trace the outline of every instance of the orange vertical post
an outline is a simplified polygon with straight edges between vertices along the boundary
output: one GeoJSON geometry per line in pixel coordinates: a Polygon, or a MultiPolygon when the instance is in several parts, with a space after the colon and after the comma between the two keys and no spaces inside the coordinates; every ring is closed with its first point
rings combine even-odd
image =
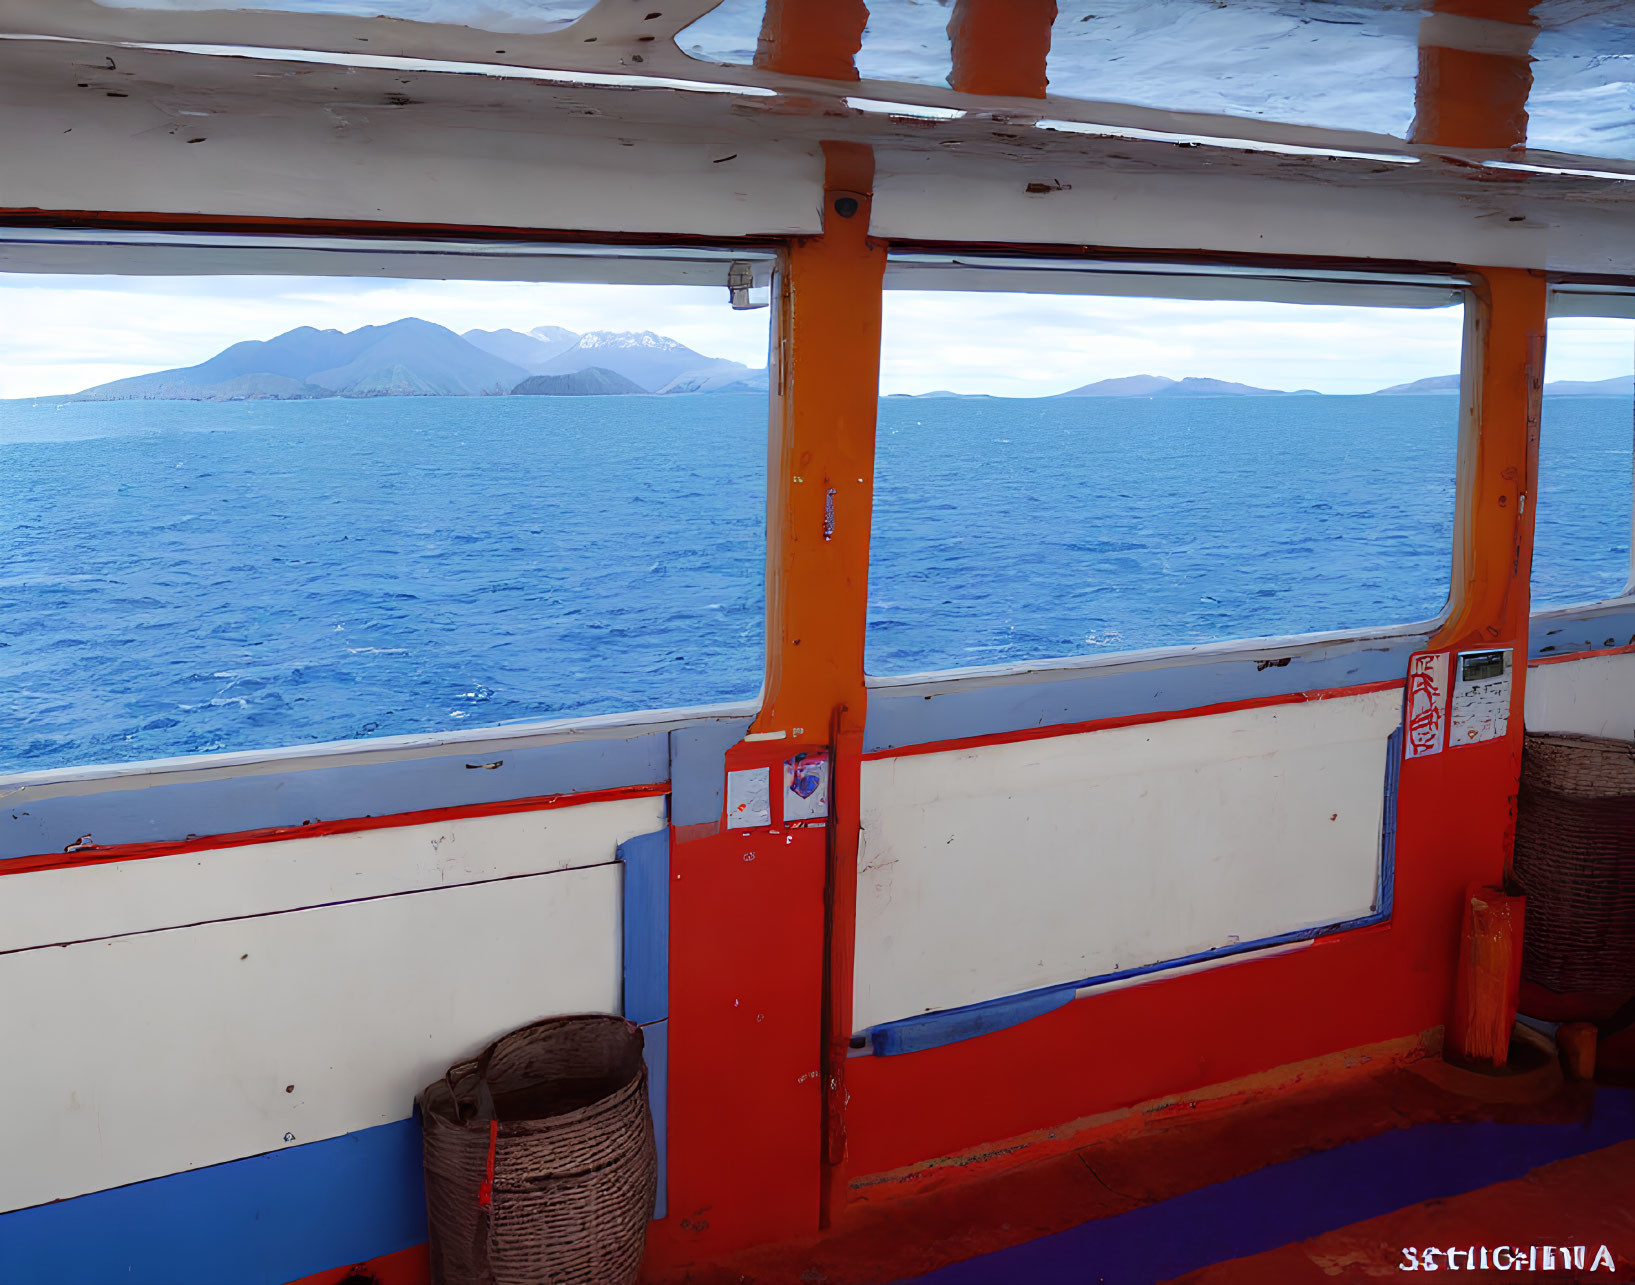
{"type": "Polygon", "coordinates": [[[854,61],[869,14],[864,0],[768,0],[754,60],[754,66],[788,74],[827,79],[854,80],[859,78],[854,61]]]}
{"type": "Polygon", "coordinates": [[[1495,740],[1404,763],[1402,824],[1415,827],[1411,842],[1440,845],[1439,859],[1474,875],[1459,910],[1449,907],[1446,932],[1459,945],[1446,1045],[1450,1057],[1493,1068],[1505,1065],[1518,1000],[1525,899],[1506,895],[1502,883],[1514,845],[1516,801],[1521,767],[1540,410],[1544,364],[1547,290],[1543,274],[1519,269],[1484,269],[1478,274],[1467,325],[1466,428],[1460,442],[1452,610],[1428,647],[1455,651],[1464,648],[1510,648],[1512,685],[1506,733],[1495,740]],[[1483,801],[1493,819],[1481,828],[1445,826],[1442,814],[1450,797],[1483,801]]]}
{"type": "Polygon", "coordinates": [[[1477,886],[1469,890],[1464,909],[1453,1016],[1445,1034],[1448,1054],[1464,1062],[1495,1069],[1506,1066],[1517,1009],[1526,899],[1505,894],[1501,888],[1477,886]]]}
{"type": "Polygon", "coordinates": [[[1044,98],[1047,87],[1047,59],[1057,7],[1056,0],[958,0],[947,27],[951,45],[950,85],[959,92],[998,96],[1044,98]]]}
{"type": "Polygon", "coordinates": [[[1409,138],[1414,142],[1483,149],[1520,146],[1525,143],[1528,123],[1527,103],[1532,84],[1530,48],[1535,29],[1530,15],[1534,0],[1438,0],[1432,13],[1422,20],[1415,102],[1416,112],[1409,138]],[[1493,39],[1505,29],[1490,27],[1485,33],[1496,48],[1472,49],[1445,44],[1457,29],[1450,26],[1464,18],[1511,25],[1509,39],[1493,39]]]}
{"type": "Polygon", "coordinates": [[[768,498],[769,532],[767,579],[768,645],[766,698],[753,731],[827,740],[834,711],[843,704],[863,707],[863,664],[885,247],[867,237],[874,167],[871,148],[827,142],[824,236],[797,241],[789,250],[781,300],[768,498]]]}
{"type": "Polygon", "coordinates": [[[868,236],[874,158],[868,147],[825,143],[824,233],[790,244],[779,283],[768,474],[767,673],[762,708],[745,740],[725,751],[724,771],[768,772],[776,801],[786,761],[796,753],[830,750],[832,813],[827,826],[773,824],[734,829],[700,817],[672,826],[668,1136],[668,1216],[649,1233],[649,1271],[675,1271],[747,1245],[797,1238],[817,1230],[825,1208],[831,1136],[844,1140],[843,1099],[828,1087],[838,1079],[831,1050],[849,1035],[851,911],[847,891],[857,872],[856,786],[865,698],[863,666],[884,250],[868,236]]]}
{"type": "MultiPolygon", "coordinates": [[[[1525,644],[1530,603],[1528,594],[1534,519],[1540,406],[1545,345],[1546,283],[1543,274],[1523,269],[1478,269],[1467,324],[1466,365],[1475,367],[1465,385],[1467,430],[1462,433],[1457,467],[1460,508],[1456,517],[1452,609],[1429,649],[1525,644]]],[[[1524,663],[1518,663],[1515,684],[1518,702],[1524,663]]],[[[1511,727],[1520,726],[1518,704],[1511,727]]]]}

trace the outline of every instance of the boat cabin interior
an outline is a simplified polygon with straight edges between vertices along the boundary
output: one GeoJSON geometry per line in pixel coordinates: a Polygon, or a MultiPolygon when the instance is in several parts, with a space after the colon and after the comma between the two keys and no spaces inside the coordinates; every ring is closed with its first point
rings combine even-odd
{"type": "MultiPolygon", "coordinates": [[[[685,403],[738,408],[676,429],[641,496],[624,496],[594,454],[561,448],[551,465],[614,566],[639,517],[730,494],[752,513],[708,538],[751,570],[746,678],[715,681],[699,614],[637,665],[608,640],[570,658],[506,632],[493,654],[609,697],[427,727],[336,721],[320,695],[282,733],[174,746],[97,704],[125,679],[119,659],[48,695],[28,667],[73,659],[27,596],[97,578],[72,550],[102,501],[38,481],[30,437],[0,437],[0,707],[7,710],[0,818],[0,1281],[10,1285],[427,1285],[433,1278],[415,1094],[502,1033],[551,1014],[618,1013],[642,1029],[659,1177],[644,1282],[1320,1282],[1444,1267],[1531,1271],[1527,1279],[1635,1280],[1635,1041],[1635,878],[1627,861],[1562,910],[1517,868],[1519,846],[1578,832],[1529,809],[1535,739],[1635,741],[1629,385],[1609,390],[1609,450],[1541,494],[1557,359],[1589,318],[1635,359],[1635,9],[1605,0],[0,0],[0,285],[67,292],[52,343],[99,326],[120,297],[150,338],[174,324],[131,281],[305,281],[314,297],[382,282],[708,291],[708,311],[765,342],[766,382],[685,403]],[[893,370],[965,314],[978,336],[1133,299],[1175,308],[1309,318],[1344,310],[1363,367],[1371,332],[1429,335],[1442,473],[1384,445],[1331,522],[1352,561],[1253,524],[1294,511],[1325,463],[1290,464],[1249,427],[1176,451],[1209,464],[1176,492],[1190,520],[1255,530],[1250,571],[1297,608],[1342,579],[1356,609],[1186,625],[1208,586],[1136,628],[1156,578],[1120,575],[1117,530],[1073,565],[1078,588],[1122,594],[1102,635],[1070,594],[1016,600],[987,651],[969,612],[1004,580],[958,560],[983,539],[1026,564],[1057,556],[1059,520],[1140,522],[1158,451],[1134,437],[1117,483],[1066,445],[964,454],[961,400],[894,398],[893,370]],[[1547,530],[1606,529],[1604,574],[1540,584],[1547,530]],[[1392,546],[1368,541],[1423,492],[1443,516],[1392,546]],[[890,614],[919,619],[936,645],[892,651],[890,614]],[[926,524],[925,566],[893,571],[910,519],[926,524]],[[1423,558],[1434,593],[1399,593],[1395,556],[1423,558]],[[896,431],[937,424],[910,461],[896,431]]],[[[394,521],[420,457],[337,438],[292,462],[294,489],[361,477],[357,527],[394,521]]],[[[87,465],[150,511],[114,543],[133,558],[183,501],[148,490],[137,458],[87,465]]],[[[1379,440],[1408,399],[1353,397],[1334,449],[1379,440]]],[[[18,423],[65,423],[105,403],[47,404],[15,382],[18,423]]],[[[435,433],[446,401],[345,403],[435,433]]],[[[261,387],[220,395],[225,414],[305,413],[261,387]]],[[[513,478],[517,527],[551,523],[558,499],[513,478]]],[[[252,548],[225,581],[284,583],[252,548]]],[[[618,445],[617,416],[585,439],[618,445]]]]}

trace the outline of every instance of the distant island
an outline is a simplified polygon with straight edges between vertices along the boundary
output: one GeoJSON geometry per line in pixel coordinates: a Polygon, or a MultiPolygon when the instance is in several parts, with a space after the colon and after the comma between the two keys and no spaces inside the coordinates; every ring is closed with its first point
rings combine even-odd
{"type": "Polygon", "coordinates": [[[73,400],[179,400],[201,401],[294,400],[339,397],[539,395],[567,396],[767,392],[767,373],[734,361],[704,356],[671,338],[648,331],[577,333],[560,327],[540,326],[526,333],[513,330],[471,330],[461,334],[418,318],[405,318],[385,325],[364,327],[348,332],[301,327],[268,340],[237,342],[203,363],[109,382],[71,395],[73,400]]]}
{"type": "MultiPolygon", "coordinates": [[[[1105,379],[1060,393],[1047,395],[1054,398],[1178,398],[1323,396],[1315,390],[1303,389],[1292,391],[1262,388],[1213,378],[1189,377],[1177,380],[1162,376],[1144,374],[1105,379]]],[[[1635,376],[1625,375],[1598,381],[1558,381],[1545,384],[1543,392],[1550,395],[1577,396],[1630,396],[1635,393],[1635,376]]],[[[1388,387],[1363,395],[1376,396],[1458,394],[1462,377],[1452,373],[1388,387]]],[[[989,394],[971,394],[938,390],[919,394],[891,393],[894,398],[936,399],[985,397],[989,394]]]]}
{"type": "MultiPolygon", "coordinates": [[[[412,317],[347,332],[300,327],[267,340],[237,342],[203,363],[112,381],[65,396],[78,401],[153,400],[225,401],[416,396],[624,396],[769,392],[768,371],[704,355],[669,337],[650,332],[576,331],[544,324],[529,331],[472,329],[460,334],[440,325],[412,317]]],[[[1049,396],[1060,398],[1189,398],[1322,396],[1313,389],[1279,390],[1208,377],[1175,378],[1142,374],[1104,379],[1049,396]]],[[[1544,385],[1546,395],[1629,396],[1635,391],[1635,377],[1626,375],[1598,381],[1558,381],[1544,385]]],[[[1460,375],[1449,374],[1381,388],[1368,396],[1457,395],[1460,375]]],[[[989,397],[941,389],[919,394],[891,393],[892,398],[948,399],[989,397]]]]}

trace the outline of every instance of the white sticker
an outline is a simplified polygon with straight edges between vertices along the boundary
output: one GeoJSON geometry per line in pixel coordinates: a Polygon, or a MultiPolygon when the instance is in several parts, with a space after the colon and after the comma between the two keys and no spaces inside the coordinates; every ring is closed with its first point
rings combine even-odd
{"type": "Polygon", "coordinates": [[[826,819],[828,814],[829,759],[826,751],[799,753],[784,762],[783,769],[783,818],[786,823],[826,819]]]}
{"type": "Polygon", "coordinates": [[[1507,733],[1511,693],[1511,653],[1509,649],[1458,652],[1455,659],[1449,726],[1449,747],[1454,748],[1503,737],[1507,733]]]}
{"type": "Polygon", "coordinates": [[[727,822],[729,829],[771,825],[770,768],[759,768],[731,771],[727,775],[727,822]]]}

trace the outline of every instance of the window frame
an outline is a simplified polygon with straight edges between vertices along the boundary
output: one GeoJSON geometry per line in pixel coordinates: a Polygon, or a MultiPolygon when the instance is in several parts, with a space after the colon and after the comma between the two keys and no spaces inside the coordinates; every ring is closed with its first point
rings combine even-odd
{"type": "MultiPolygon", "coordinates": [[[[400,234],[297,227],[276,231],[192,227],[182,226],[0,225],[0,273],[9,276],[301,276],[555,283],[718,286],[726,292],[735,265],[748,264],[752,290],[776,301],[787,252],[780,240],[595,239],[591,237],[559,240],[496,229],[464,228],[446,235],[409,226],[400,234]],[[450,272],[450,264],[478,265],[481,272],[450,272]]],[[[31,795],[224,779],[274,772],[398,763],[454,751],[478,755],[593,740],[614,740],[754,718],[767,700],[770,633],[761,648],[760,681],[755,696],[743,700],[522,721],[515,723],[101,763],[86,763],[0,774],[0,787],[27,789],[31,795]]],[[[768,318],[768,376],[776,381],[781,309],[771,306],[768,318]]],[[[776,383],[766,401],[768,450],[776,443],[776,383]]]]}
{"type": "MultiPolygon", "coordinates": [[[[1625,633],[1635,630],[1635,469],[1631,472],[1631,548],[1623,592],[1611,596],[1536,609],[1532,604],[1531,568],[1528,579],[1531,650],[1535,657],[1547,653],[1553,660],[1602,648],[1582,647],[1563,653],[1545,639],[1559,636],[1563,629],[1552,632],[1550,626],[1582,622],[1586,627],[1617,618],[1629,617],[1631,626],[1625,633]]],[[[1547,298],[1547,318],[1566,317],[1617,319],[1635,319],[1635,284],[1623,283],[1565,281],[1551,283],[1547,298]]],[[[1542,412],[1539,423],[1541,442],[1544,429],[1542,412]]]]}
{"type": "Polygon", "coordinates": [[[1436,634],[1453,616],[1461,580],[1462,515],[1467,501],[1466,457],[1474,458],[1479,428],[1476,388],[1481,373],[1483,336],[1478,320],[1479,273],[1432,265],[1376,270],[1201,262],[1155,256],[1108,258],[1007,254],[984,250],[964,253],[914,247],[890,252],[884,289],[1015,292],[1256,302],[1337,303],[1373,299],[1361,306],[1405,306],[1378,302],[1383,297],[1426,298],[1443,293],[1463,308],[1454,505],[1454,525],[1447,595],[1431,618],[1382,626],[1236,638],[1105,653],[1034,659],[897,674],[864,673],[866,687],[883,692],[913,690],[932,694],[1015,683],[1249,660],[1279,664],[1381,641],[1411,650],[1436,634]]]}

